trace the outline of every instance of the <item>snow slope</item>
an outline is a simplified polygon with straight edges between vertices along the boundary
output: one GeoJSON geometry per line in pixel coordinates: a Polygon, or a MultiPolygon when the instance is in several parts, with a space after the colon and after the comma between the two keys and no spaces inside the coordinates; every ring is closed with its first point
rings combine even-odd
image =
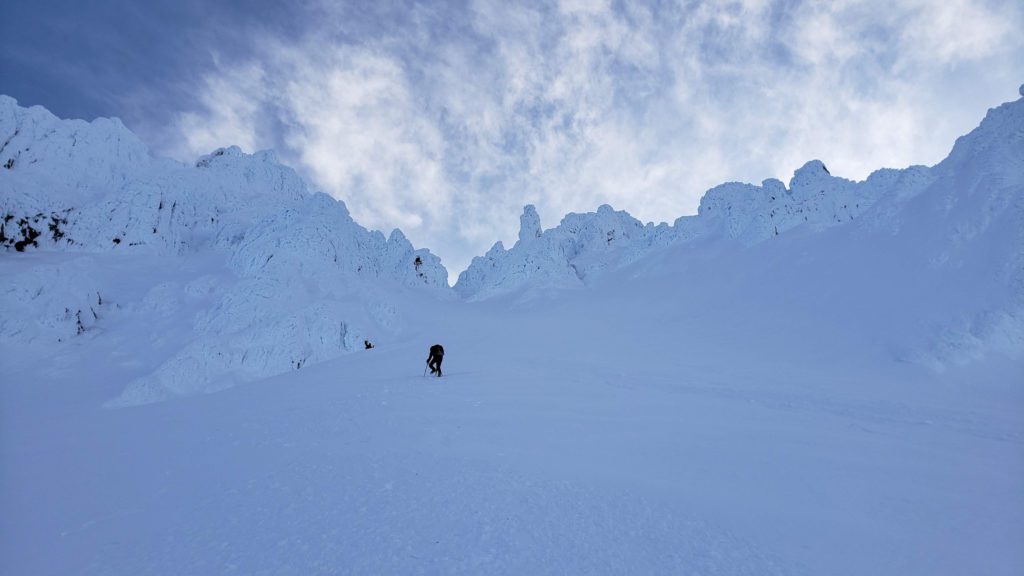
{"type": "Polygon", "coordinates": [[[1018,574],[1024,566],[1024,416],[1021,304],[1024,293],[1024,99],[998,107],[937,166],[878,171],[861,184],[832,177],[818,161],[806,164],[789,183],[727,184],[708,192],[698,215],[655,227],[604,206],[543,231],[535,209],[524,209],[519,242],[507,251],[499,244],[461,276],[453,295],[439,261],[395,232],[387,239],[354,224],[341,203],[307,191],[268,155],[224,149],[189,167],[152,158],[115,121],[69,122],[0,99],[3,134],[33,135],[3,149],[0,172],[0,209],[19,214],[4,236],[26,241],[19,219],[53,223],[65,236],[0,254],[0,574],[686,573],[713,574],[1018,574]],[[438,341],[447,349],[442,380],[422,377],[427,348],[438,341]],[[109,146],[108,155],[77,148],[86,140],[109,146]]]}
{"type": "MultiPolygon", "coordinates": [[[[940,375],[913,365],[880,362],[854,338],[829,342],[827,325],[805,333],[808,320],[736,324],[745,307],[707,321],[704,306],[734,301],[735,292],[707,290],[711,279],[680,291],[685,276],[715,263],[668,250],[624,278],[609,279],[569,299],[537,299],[511,306],[502,298],[467,305],[411,291],[401,301],[420,313],[409,316],[402,333],[375,348],[225,391],[120,410],[99,408],[139,366],[145,346],[126,348],[142,328],[121,323],[99,338],[49,352],[39,365],[3,352],[6,369],[0,428],[5,487],[0,492],[0,572],[9,573],[150,574],[468,573],[937,574],[1015,574],[1024,563],[1018,544],[1024,529],[1021,494],[1024,393],[1011,375],[1021,364],[951,369],[940,375]],[[434,341],[446,345],[445,378],[424,378],[422,361],[434,341]]],[[[732,263],[749,264],[774,256],[777,243],[732,263]]]]}

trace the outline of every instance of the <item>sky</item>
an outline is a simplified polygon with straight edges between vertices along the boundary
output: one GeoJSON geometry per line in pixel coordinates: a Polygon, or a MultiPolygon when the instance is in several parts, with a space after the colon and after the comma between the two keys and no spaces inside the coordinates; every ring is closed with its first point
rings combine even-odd
{"type": "Polygon", "coordinates": [[[315,188],[344,201],[359,224],[386,232],[400,227],[413,243],[440,255],[453,277],[498,240],[514,244],[523,204],[537,205],[544,228],[554,227],[567,212],[589,212],[606,203],[655,224],[695,212],[704,190],[727,181],[787,180],[806,160],[821,159],[834,175],[861,181],[877,168],[938,163],[957,138],[977,125],[988,108],[1016,98],[1024,76],[1024,4],[1018,0],[656,1],[603,2],[599,0],[410,2],[127,0],[66,1],[6,0],[0,27],[0,92],[67,118],[119,117],[157,153],[188,162],[216,148],[235,144],[248,152],[271,148],[315,188]]]}

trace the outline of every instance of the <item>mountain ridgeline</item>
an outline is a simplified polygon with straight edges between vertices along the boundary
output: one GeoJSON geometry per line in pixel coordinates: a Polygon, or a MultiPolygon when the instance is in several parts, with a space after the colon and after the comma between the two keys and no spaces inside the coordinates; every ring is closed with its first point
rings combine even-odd
{"type": "MultiPolygon", "coordinates": [[[[787,184],[770,178],[759,186],[728,182],[705,192],[696,215],[680,217],[672,225],[644,223],[605,204],[592,213],[566,215],[556,227],[545,230],[533,205],[524,208],[518,241],[508,250],[500,241],[463,271],[452,289],[440,260],[427,249],[415,249],[397,228],[387,237],[356,224],[341,200],[309,191],[295,172],[277,162],[271,152],[243,153],[236,147],[221,148],[189,165],[153,156],[143,143],[116,119],[60,120],[40,107],[22,108],[10,97],[0,96],[0,239],[6,259],[23,258],[0,292],[0,342],[63,344],[84,336],[102,337],[105,322],[150,322],[161,316],[186,314],[195,319],[154,371],[138,375],[115,403],[131,404],[190,394],[296,369],[360,349],[363,339],[402,333],[402,296],[476,301],[594,285],[629,266],[694,251],[740,252],[789,237],[778,249],[791,251],[793,261],[822,238],[837,238],[836,258],[847,258],[853,277],[875,278],[886,271],[873,262],[899,256],[908,281],[892,290],[892,298],[915,299],[910,286],[925,277],[942,296],[916,318],[939,336],[907,357],[939,369],[949,363],[974,362],[992,352],[1018,357],[1024,346],[1024,99],[992,108],[978,128],[957,140],[950,155],[936,166],[878,170],[859,183],[832,175],[821,161],[808,161],[787,184]],[[63,254],[32,261],[18,253],[63,254]],[[177,266],[184,272],[161,275],[159,270],[177,266]]],[[[848,282],[795,275],[793,283],[818,282],[839,294],[858,289],[848,282]]]]}

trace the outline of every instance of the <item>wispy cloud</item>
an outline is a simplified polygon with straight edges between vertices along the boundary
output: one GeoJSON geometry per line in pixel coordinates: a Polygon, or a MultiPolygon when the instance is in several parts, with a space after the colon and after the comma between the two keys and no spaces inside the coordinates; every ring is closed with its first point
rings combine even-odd
{"type": "Polygon", "coordinates": [[[1024,70],[1021,8],[1010,0],[784,2],[769,1],[624,3],[581,1],[508,3],[494,0],[472,0],[465,4],[419,4],[363,11],[349,5],[322,4],[299,38],[253,33],[251,51],[218,64],[199,87],[198,106],[178,116],[167,149],[183,157],[235,142],[249,149],[272,147],[318,186],[347,202],[357,221],[374,228],[402,227],[414,242],[434,248],[456,272],[497,239],[514,240],[521,204],[537,203],[547,226],[568,211],[592,210],[606,201],[645,220],[668,220],[693,211],[704,189],[726,180],[785,178],[807,159],[822,158],[836,174],[861,179],[876,167],[938,162],[958,135],[974,126],[986,107],[1013,97],[1024,70]]]}
{"type": "Polygon", "coordinates": [[[284,136],[286,145],[297,153],[298,159],[318,184],[348,199],[352,210],[376,226],[385,224],[414,230],[422,228],[427,221],[436,221],[450,208],[452,192],[443,170],[443,138],[435,124],[422,113],[403,69],[395,60],[363,49],[329,50],[311,59],[307,52],[284,48],[279,54],[287,68],[293,71],[282,88],[279,105],[287,114],[291,128],[284,136]]]}
{"type": "Polygon", "coordinates": [[[266,135],[259,134],[264,106],[264,99],[252,96],[264,94],[264,71],[258,63],[251,62],[217,70],[216,74],[206,75],[198,93],[201,106],[199,111],[181,113],[176,122],[177,137],[168,142],[167,149],[173,155],[184,158],[211,151],[216,148],[230,144],[239,146],[250,151],[267,141],[266,135]]]}

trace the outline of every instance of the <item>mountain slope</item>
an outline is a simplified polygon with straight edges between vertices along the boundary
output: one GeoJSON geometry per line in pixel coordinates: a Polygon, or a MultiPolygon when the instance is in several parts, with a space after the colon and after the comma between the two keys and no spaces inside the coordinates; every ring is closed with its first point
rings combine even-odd
{"type": "MultiPolygon", "coordinates": [[[[447,272],[429,251],[414,249],[397,229],[386,239],[355,224],[342,203],[307,190],[294,172],[278,164],[269,152],[248,156],[236,148],[219,149],[190,167],[154,157],[116,120],[60,121],[40,108],[24,109],[3,98],[0,134],[9,134],[0,157],[0,209],[5,215],[1,230],[8,249],[53,249],[83,255],[14,270],[2,296],[7,310],[0,332],[9,341],[67,341],[103,325],[102,318],[130,313],[137,319],[186,314],[192,331],[179,330],[178,348],[156,370],[133,381],[123,402],[139,402],[204,391],[309,365],[358,348],[362,341],[400,332],[390,291],[405,286],[448,298],[447,272]],[[148,283],[139,275],[101,278],[92,259],[139,253],[187,269],[189,259],[207,262],[204,273],[179,282],[148,283]],[[136,283],[137,301],[117,300],[109,296],[127,283],[136,283]]],[[[535,208],[525,207],[518,242],[508,251],[499,242],[461,274],[453,291],[464,300],[533,297],[598,283],[631,265],[652,268],[654,254],[674,250],[697,262],[714,254],[719,262],[694,270],[674,293],[660,295],[667,305],[687,295],[688,285],[705,285],[706,294],[731,291],[716,279],[732,274],[746,292],[733,295],[740,303],[705,301],[706,325],[745,306],[748,316],[733,318],[732,324],[764,322],[763,317],[832,317],[841,326],[863,326],[864,340],[878,339],[888,361],[909,361],[940,369],[982,358],[990,352],[1015,359],[1024,348],[1022,170],[1022,100],[992,109],[978,128],[958,141],[948,158],[934,167],[879,170],[861,183],[832,176],[820,161],[810,161],[787,184],[767,179],[759,186],[729,182],[706,192],[696,215],[679,218],[672,226],[646,224],[604,205],[596,213],[567,215],[557,227],[543,231],[535,208]],[[775,268],[765,269],[747,256],[779,243],[775,268]],[[767,286],[775,286],[775,300],[750,308],[767,286]],[[839,317],[855,301],[856,317],[839,317]],[[811,268],[802,262],[815,253],[811,268]]]]}
{"type": "Polygon", "coordinates": [[[136,403],[222,388],[228,383],[268,376],[362,348],[362,340],[394,331],[394,306],[376,295],[378,286],[448,293],[447,272],[428,250],[416,250],[397,229],[388,238],[355,224],[344,205],[323,194],[310,193],[295,172],[277,163],[269,151],[247,156],[237,148],[219,149],[190,166],[150,156],[144,146],[116,120],[61,121],[40,108],[23,109],[11,98],[0,98],[0,133],[6,142],[0,155],[0,208],[3,243],[13,252],[38,249],[63,253],[28,267],[14,263],[5,276],[0,305],[6,312],[0,322],[0,338],[22,344],[53,345],[84,337],[101,338],[111,322],[152,324],[170,316],[184,326],[128,344],[143,353],[160,347],[172,352],[148,373],[132,381],[118,403],[136,403]],[[112,274],[110,268],[123,269],[118,263],[132,262],[122,274],[112,274]],[[166,266],[179,272],[162,273],[166,266]]]}
{"type": "Polygon", "coordinates": [[[525,209],[519,241],[510,251],[498,246],[452,295],[439,262],[394,231],[388,239],[355,225],[341,203],[308,192],[268,155],[223,149],[189,167],[141,155],[115,122],[60,122],[37,109],[14,109],[7,128],[47,143],[18,142],[11,169],[0,168],[0,206],[15,213],[11,247],[0,258],[0,574],[647,573],[656,574],[1017,575],[1024,564],[1023,360],[1019,343],[1021,279],[1021,105],[1020,100],[997,108],[936,167],[878,171],[864,184],[833,178],[819,162],[808,163],[790,183],[728,184],[709,192],[698,215],[656,228],[605,206],[544,231],[535,210],[525,209]],[[444,378],[424,377],[427,348],[445,345],[444,378]],[[21,219],[44,230],[27,245],[21,219]],[[105,152],[78,150],[84,141],[113,148],[105,152]]]}
{"type": "Polygon", "coordinates": [[[672,226],[645,225],[605,205],[591,214],[570,214],[557,227],[542,231],[534,208],[525,208],[519,242],[508,251],[499,243],[461,274],[454,290],[467,299],[483,299],[504,295],[523,300],[552,289],[597,285],[608,275],[634,274],[621,267],[633,263],[647,271],[660,266],[685,267],[685,276],[650,275],[622,290],[638,295],[655,290],[652,301],[672,308],[680,300],[701,301],[701,326],[725,320],[731,325],[756,324],[771,316],[783,326],[787,318],[807,317],[804,335],[814,332],[815,317],[833,332],[861,331],[866,344],[888,350],[878,361],[909,361],[939,369],[980,359],[989,354],[1020,359],[1024,343],[1024,99],[992,109],[977,129],[958,140],[949,157],[936,166],[878,170],[862,183],[833,177],[819,160],[798,169],[787,187],[775,179],[758,186],[728,182],[706,192],[697,215],[679,218],[672,226]],[[653,255],[673,252],[668,264],[653,255]]]}

